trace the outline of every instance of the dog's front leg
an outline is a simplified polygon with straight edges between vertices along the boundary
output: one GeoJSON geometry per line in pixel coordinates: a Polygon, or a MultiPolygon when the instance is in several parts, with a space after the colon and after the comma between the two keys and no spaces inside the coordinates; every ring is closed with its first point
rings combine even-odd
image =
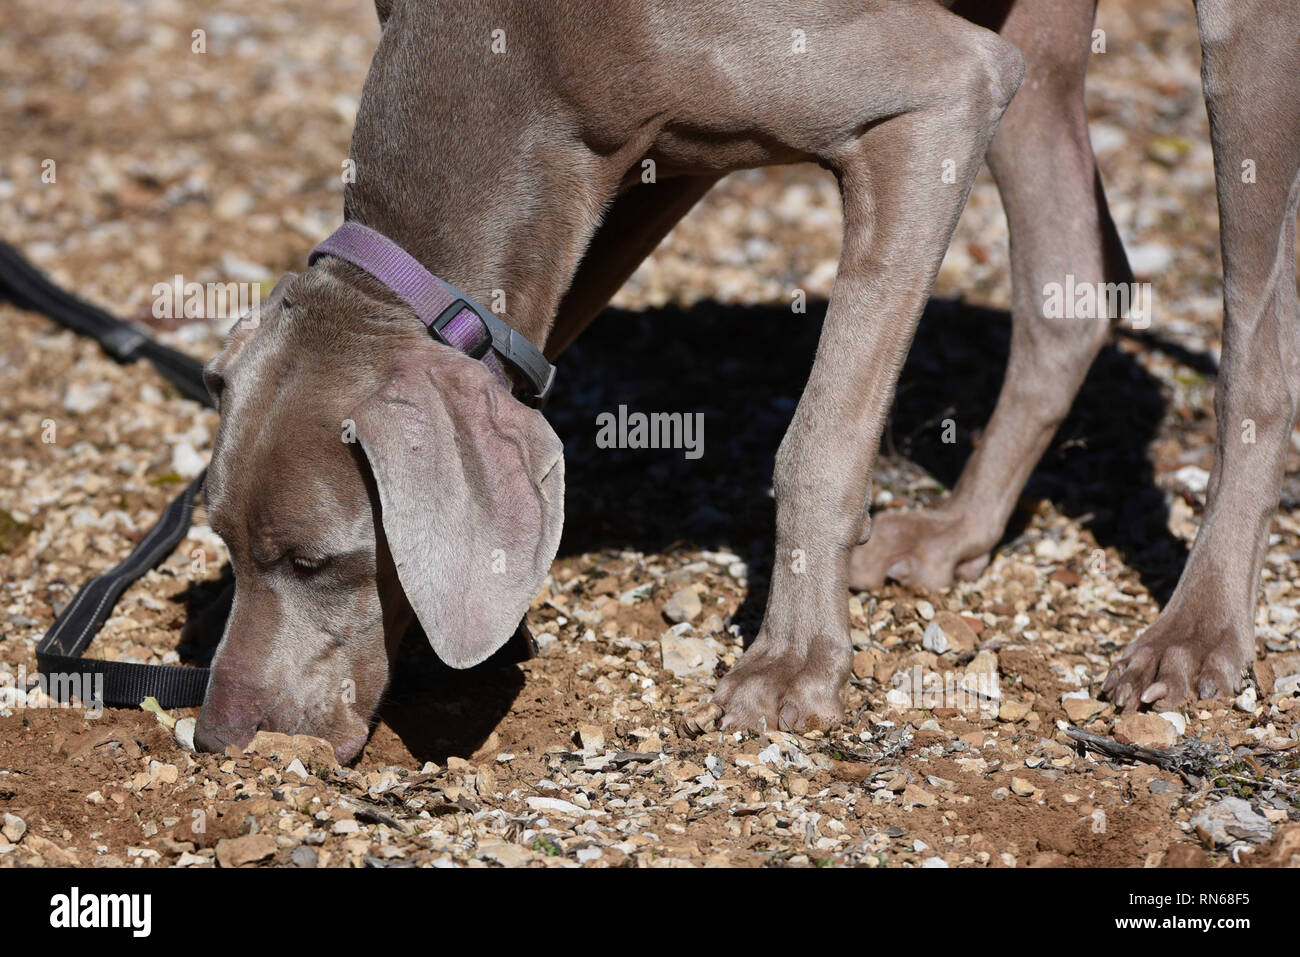
{"type": "MultiPolygon", "coordinates": [[[[838,174],[846,216],[843,250],[813,369],[776,459],[777,543],[769,598],[759,635],[734,669],[722,679],[712,702],[688,717],[688,730],[759,725],[795,731],[828,726],[842,717],[839,692],[849,670],[852,653],[845,595],[848,555],[860,539],[869,495],[872,463],[898,375],[934,277],[998,120],[1022,77],[1024,62],[1017,50],[994,34],[954,18],[942,22],[950,36],[927,36],[943,46],[950,74],[944,87],[912,110],[879,122],[823,159],[838,174]]],[[[917,88],[932,89],[927,78],[916,77],[917,88]]]]}
{"type": "Polygon", "coordinates": [[[1204,519],[1176,590],[1155,624],[1126,650],[1103,686],[1121,708],[1150,703],[1169,708],[1189,699],[1219,697],[1236,691],[1255,656],[1253,618],[1269,527],[1278,502],[1291,431],[1300,399],[1300,319],[1295,276],[1295,223],[1300,185],[1300,74],[1294,58],[1300,46],[1300,23],[1293,3],[1282,0],[1203,0],[1196,5],[1203,52],[1202,77],[1211,126],[1221,220],[1225,312],[1221,369],[1215,402],[1218,436],[1204,519]]]}

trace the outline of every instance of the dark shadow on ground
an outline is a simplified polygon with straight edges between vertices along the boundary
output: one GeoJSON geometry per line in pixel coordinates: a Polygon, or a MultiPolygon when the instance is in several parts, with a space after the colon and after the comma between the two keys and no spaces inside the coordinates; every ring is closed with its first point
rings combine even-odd
{"type": "MultiPolygon", "coordinates": [[[[560,360],[556,392],[547,414],[566,447],[566,522],[560,557],[601,550],[662,552],[686,545],[734,550],[750,564],[750,594],[735,620],[751,640],[761,619],[772,548],[775,506],[770,494],[774,456],[809,372],[826,303],[809,303],[808,315],[793,315],[787,307],[726,306],[707,301],[686,310],[673,308],[640,313],[609,309],[560,360]],[[596,446],[597,416],[622,404],[631,412],[698,412],[704,414],[704,455],[687,461],[682,450],[601,449],[596,446]]],[[[1131,356],[1109,346],[1095,362],[1073,411],[1028,483],[1025,502],[1045,498],[1086,526],[1104,547],[1115,545],[1159,601],[1167,599],[1185,558],[1185,547],[1168,532],[1165,499],[1155,485],[1146,451],[1166,410],[1160,386],[1131,356]]],[[[927,307],[901,378],[882,448],[885,455],[876,474],[889,487],[917,474],[909,461],[947,488],[953,484],[994,407],[1010,342],[1008,314],[938,299],[927,307]],[[942,421],[950,417],[957,423],[957,442],[944,444],[942,421]]],[[[1153,340],[1151,345],[1205,372],[1214,361],[1153,340]]],[[[1013,520],[1004,542],[1024,531],[1024,513],[1013,520]]]]}
{"type": "Polygon", "coordinates": [[[479,749],[509,711],[525,682],[517,663],[529,654],[519,636],[479,666],[461,671],[446,666],[436,656],[418,625],[413,625],[404,638],[393,669],[393,680],[377,716],[395,732],[411,755],[421,762],[432,761],[444,766],[449,756],[467,757],[479,749]]]}
{"type": "Polygon", "coordinates": [[[231,566],[227,561],[220,570],[220,577],[215,580],[193,580],[172,600],[185,604],[185,625],[177,651],[183,664],[208,667],[222,636],[233,596],[234,574],[231,566]]]}

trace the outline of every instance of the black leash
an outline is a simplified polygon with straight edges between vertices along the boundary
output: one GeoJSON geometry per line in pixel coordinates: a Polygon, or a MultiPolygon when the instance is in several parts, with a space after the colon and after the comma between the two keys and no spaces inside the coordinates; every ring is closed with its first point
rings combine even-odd
{"type": "MultiPolygon", "coordinates": [[[[83,585],[35,648],[38,666],[50,697],[63,701],[76,689],[85,703],[137,708],[145,697],[154,697],[163,708],[201,705],[209,677],[208,669],[105,661],[81,657],[127,587],[164,559],[183,538],[191,525],[194,502],[202,486],[205,473],[200,473],[173,502],[125,560],[83,585]],[[102,680],[102,700],[87,701],[83,690],[86,677],[102,680]]],[[[202,380],[202,363],[146,336],[123,321],[57,287],[8,244],[0,240],[0,296],[25,309],[41,312],[61,325],[95,339],[108,354],[123,364],[146,358],[187,397],[212,407],[202,380]]]]}
{"type": "Polygon", "coordinates": [[[168,381],[187,397],[210,407],[212,402],[202,381],[202,362],[147,337],[128,324],[56,286],[11,246],[0,240],[0,295],[19,307],[41,313],[78,333],[95,339],[108,354],[121,363],[130,363],[142,358],[148,359],[168,381]]]}

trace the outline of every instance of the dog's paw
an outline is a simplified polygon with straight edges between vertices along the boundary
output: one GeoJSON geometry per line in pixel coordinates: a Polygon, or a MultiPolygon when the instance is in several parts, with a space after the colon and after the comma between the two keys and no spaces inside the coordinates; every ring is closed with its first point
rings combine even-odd
{"type": "Polygon", "coordinates": [[[858,590],[878,588],[888,580],[933,591],[949,587],[956,580],[972,580],[981,574],[990,560],[989,548],[973,540],[960,518],[942,509],[886,513],[873,518],[869,540],[853,549],[850,555],[848,578],[851,587],[858,590]]]}
{"type": "Polygon", "coordinates": [[[1169,710],[1191,700],[1229,697],[1240,689],[1243,675],[1253,662],[1253,638],[1234,634],[1231,628],[1214,628],[1204,621],[1184,622],[1162,617],[1142,635],[1128,646],[1111,669],[1101,689],[1119,709],[1137,708],[1153,704],[1157,710],[1169,710]]]}
{"type": "Polygon", "coordinates": [[[844,713],[839,691],[847,678],[852,649],[847,641],[814,640],[805,655],[776,648],[762,633],[734,669],[721,679],[712,700],[687,716],[684,725],[688,733],[697,734],[714,730],[773,729],[794,732],[829,729],[842,719],[844,713]]]}

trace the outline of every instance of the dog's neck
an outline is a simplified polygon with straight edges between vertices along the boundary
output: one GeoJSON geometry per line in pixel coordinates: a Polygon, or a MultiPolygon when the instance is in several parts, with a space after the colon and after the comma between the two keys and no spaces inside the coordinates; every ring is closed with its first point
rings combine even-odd
{"type": "Polygon", "coordinates": [[[649,143],[631,143],[610,154],[583,143],[574,104],[538,94],[521,60],[502,60],[485,69],[476,12],[468,24],[460,5],[409,4],[380,9],[387,21],[359,103],[350,154],[355,178],[345,189],[345,215],[397,242],[431,272],[464,291],[545,352],[558,309],[606,207],[631,163],[649,143]]]}
{"type": "Polygon", "coordinates": [[[575,133],[576,123],[563,104],[530,96],[526,76],[505,65],[474,69],[454,68],[452,64],[482,62],[477,33],[441,22],[455,14],[420,3],[393,10],[368,75],[358,109],[350,154],[355,177],[345,188],[345,216],[386,234],[434,274],[464,291],[544,351],[558,307],[623,170],[611,173],[611,158],[594,154],[575,133]],[[446,69],[430,69],[430,60],[446,65],[446,69]]]}
{"type": "Polygon", "coordinates": [[[544,352],[562,296],[570,284],[596,225],[604,197],[585,204],[580,197],[597,192],[570,171],[551,170],[539,156],[512,157],[509,164],[531,169],[528,174],[515,174],[507,179],[494,169],[431,169],[428,164],[377,173],[375,168],[384,169],[383,157],[367,157],[364,144],[353,143],[359,170],[368,171],[345,194],[345,216],[385,234],[441,279],[469,294],[544,352]]]}

